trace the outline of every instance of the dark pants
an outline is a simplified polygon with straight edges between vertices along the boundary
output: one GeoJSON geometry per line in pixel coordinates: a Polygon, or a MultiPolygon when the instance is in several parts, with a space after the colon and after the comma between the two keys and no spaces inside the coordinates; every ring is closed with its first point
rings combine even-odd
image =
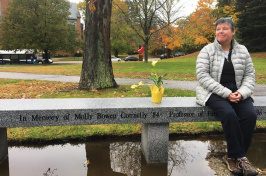
{"type": "MultiPolygon", "coordinates": [[[[252,136],[256,123],[257,115],[253,105],[252,99],[248,98],[244,100],[242,100],[237,103],[233,103],[228,100],[230,99],[225,99],[213,93],[208,100],[206,105],[210,107],[221,121],[223,129],[227,143],[227,153],[228,157],[232,158],[236,158],[245,157],[251,141],[252,136]]],[[[234,92],[236,88],[230,88],[234,92]]]]}

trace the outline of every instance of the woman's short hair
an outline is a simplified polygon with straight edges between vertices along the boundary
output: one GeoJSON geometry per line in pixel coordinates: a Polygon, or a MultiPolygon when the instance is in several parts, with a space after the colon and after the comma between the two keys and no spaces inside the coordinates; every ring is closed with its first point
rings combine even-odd
{"type": "Polygon", "coordinates": [[[217,20],[215,26],[215,31],[216,29],[219,24],[226,23],[228,24],[232,32],[233,31],[234,31],[236,27],[234,22],[233,21],[232,17],[223,17],[225,18],[221,18],[217,20]]]}

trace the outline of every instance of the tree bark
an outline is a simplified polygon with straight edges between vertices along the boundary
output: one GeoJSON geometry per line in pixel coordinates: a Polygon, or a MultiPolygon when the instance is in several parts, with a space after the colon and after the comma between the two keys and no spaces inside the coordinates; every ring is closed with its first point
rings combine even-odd
{"type": "Polygon", "coordinates": [[[147,38],[145,41],[144,48],[145,46],[144,51],[145,64],[146,63],[148,63],[148,53],[149,41],[147,38]]]}
{"type": "Polygon", "coordinates": [[[112,0],[90,0],[86,0],[87,7],[86,10],[85,33],[84,55],[83,58],[82,71],[79,84],[79,89],[86,89],[90,90],[116,87],[118,86],[114,78],[111,59],[110,34],[111,8],[111,4],[112,0]],[[89,2],[91,6],[89,8],[89,2]]]}
{"type": "Polygon", "coordinates": [[[49,60],[48,49],[44,49],[44,63],[49,63],[49,60]]]}

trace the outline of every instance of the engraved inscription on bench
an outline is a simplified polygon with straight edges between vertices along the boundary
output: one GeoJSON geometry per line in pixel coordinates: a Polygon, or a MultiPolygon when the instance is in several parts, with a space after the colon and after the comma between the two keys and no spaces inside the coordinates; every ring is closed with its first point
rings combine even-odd
{"type": "MultiPolygon", "coordinates": [[[[103,124],[141,123],[158,123],[181,122],[194,122],[215,121],[219,120],[211,110],[207,107],[202,107],[196,104],[195,97],[167,97],[169,98],[164,98],[161,104],[156,104],[152,103],[150,98],[110,98],[88,99],[36,99],[0,100],[0,127],[13,127],[36,126],[53,126],[76,125],[103,124]]],[[[255,106],[258,116],[258,120],[266,120],[266,97],[255,98],[255,102],[259,102],[255,106]]]]}

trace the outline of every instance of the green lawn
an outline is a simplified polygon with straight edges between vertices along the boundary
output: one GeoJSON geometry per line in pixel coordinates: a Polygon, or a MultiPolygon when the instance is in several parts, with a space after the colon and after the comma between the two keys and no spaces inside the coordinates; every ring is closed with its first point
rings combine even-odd
{"type": "MultiPolygon", "coordinates": [[[[167,77],[164,79],[175,80],[181,80],[196,81],[195,66],[196,68],[196,56],[190,56],[192,57],[187,56],[169,59],[161,60],[157,63],[156,68],[159,74],[163,74],[168,73],[167,77]]],[[[0,65],[0,71],[16,72],[29,73],[54,74],[63,75],[74,75],[79,76],[81,73],[81,64],[64,64],[66,65],[58,64],[44,65],[38,64],[40,65],[0,65]]],[[[147,63],[143,62],[113,62],[113,68],[115,77],[124,78],[138,78],[145,79],[150,76],[151,72],[153,68],[151,62],[147,63]]],[[[256,80],[258,84],[266,84],[266,59],[264,58],[254,57],[253,60],[256,71],[256,80]]]]}

